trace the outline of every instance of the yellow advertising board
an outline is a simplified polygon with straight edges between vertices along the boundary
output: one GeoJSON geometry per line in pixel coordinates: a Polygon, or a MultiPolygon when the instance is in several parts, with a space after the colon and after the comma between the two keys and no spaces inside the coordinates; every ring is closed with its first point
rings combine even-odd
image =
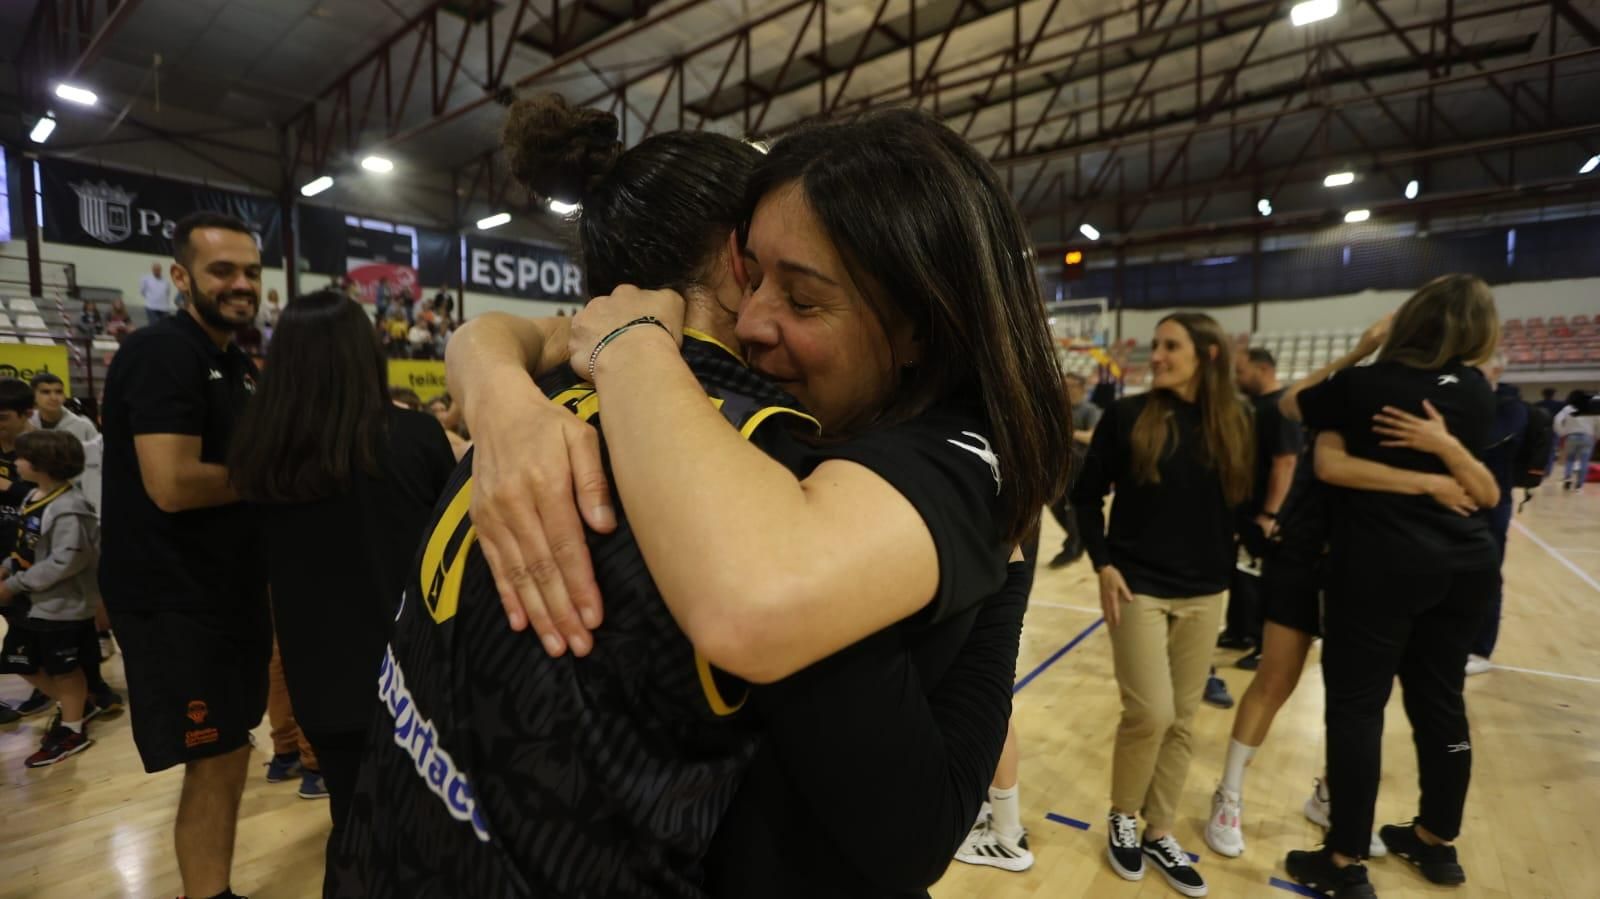
{"type": "Polygon", "coordinates": [[[72,393],[70,372],[66,347],[61,345],[46,346],[0,343],[0,377],[16,378],[29,382],[37,373],[48,372],[59,376],[65,384],[65,391],[69,397],[72,393]]]}
{"type": "Polygon", "coordinates": [[[390,387],[405,387],[414,390],[424,403],[446,392],[446,370],[444,361],[422,360],[389,359],[388,364],[388,373],[390,387]]]}

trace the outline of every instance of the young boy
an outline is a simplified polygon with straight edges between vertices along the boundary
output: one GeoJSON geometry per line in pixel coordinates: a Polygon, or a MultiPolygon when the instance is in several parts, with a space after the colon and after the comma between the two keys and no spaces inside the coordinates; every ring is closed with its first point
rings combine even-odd
{"type": "Polygon", "coordinates": [[[24,761],[33,769],[55,764],[92,746],[84,728],[89,689],[82,662],[85,653],[97,653],[94,614],[98,593],[95,583],[99,540],[97,515],[80,490],[70,482],[84,470],[84,451],[77,438],[64,432],[40,431],[23,433],[15,441],[19,477],[36,485],[21,505],[14,550],[0,566],[0,603],[15,604],[25,595],[29,604],[26,618],[16,618],[0,649],[0,672],[19,674],[60,706],[60,723],[47,730],[39,750],[24,761]]]}

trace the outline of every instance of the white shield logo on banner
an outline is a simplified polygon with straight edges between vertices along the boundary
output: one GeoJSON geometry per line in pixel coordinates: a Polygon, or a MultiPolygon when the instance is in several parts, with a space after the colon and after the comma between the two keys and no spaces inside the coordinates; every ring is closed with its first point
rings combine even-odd
{"type": "Polygon", "coordinates": [[[132,229],[132,216],[131,203],[136,195],[102,181],[97,184],[86,181],[80,184],[69,184],[79,198],[80,227],[87,234],[104,243],[111,244],[118,243],[130,236],[132,229]]]}

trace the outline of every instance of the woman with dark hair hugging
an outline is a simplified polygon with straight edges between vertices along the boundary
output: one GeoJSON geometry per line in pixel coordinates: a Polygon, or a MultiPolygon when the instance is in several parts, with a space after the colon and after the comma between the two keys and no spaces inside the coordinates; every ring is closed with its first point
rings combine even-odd
{"type": "Polygon", "coordinates": [[[1004,741],[1027,570],[1007,565],[1018,539],[1058,485],[1046,460],[1065,453],[1068,427],[1021,225],[993,171],[957,136],[919,113],[884,113],[795,133],[764,157],[742,142],[706,133],[657,135],[622,153],[612,117],[545,97],[517,104],[505,130],[515,169],[536,193],[583,203],[576,226],[591,292],[606,293],[573,319],[533,322],[486,315],[462,330],[449,349],[450,380],[478,442],[437,511],[378,683],[382,699],[352,828],[331,868],[330,891],[380,895],[470,892],[496,895],[896,895],[931,884],[969,828],[1004,741]],[[793,829],[815,842],[864,773],[888,796],[909,795],[924,805],[868,809],[849,827],[881,833],[874,815],[910,822],[904,853],[856,845],[818,857],[787,840],[793,829]],[[585,488],[588,537],[544,539],[549,523],[576,524],[571,471],[585,488]],[[593,569],[588,592],[566,593],[548,553],[593,569]],[[509,628],[501,602],[540,629],[545,648],[509,628]],[[706,860],[713,836],[732,845],[706,860]],[[618,502],[600,509],[611,482],[618,502]],[[752,366],[730,350],[742,341],[752,366]]]}

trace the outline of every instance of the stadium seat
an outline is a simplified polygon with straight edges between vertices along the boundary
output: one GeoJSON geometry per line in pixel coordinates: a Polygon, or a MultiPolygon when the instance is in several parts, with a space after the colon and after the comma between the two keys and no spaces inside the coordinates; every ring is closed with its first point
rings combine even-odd
{"type": "Polygon", "coordinates": [[[9,307],[12,313],[38,313],[38,307],[34,300],[25,298],[14,298],[9,301],[9,307]]]}
{"type": "Polygon", "coordinates": [[[17,329],[24,332],[48,333],[48,329],[43,319],[36,314],[24,314],[17,317],[15,325],[17,329]]]}
{"type": "Polygon", "coordinates": [[[1507,331],[1521,331],[1523,328],[1523,321],[1520,319],[1509,319],[1504,322],[1503,329],[1507,331]]]}

